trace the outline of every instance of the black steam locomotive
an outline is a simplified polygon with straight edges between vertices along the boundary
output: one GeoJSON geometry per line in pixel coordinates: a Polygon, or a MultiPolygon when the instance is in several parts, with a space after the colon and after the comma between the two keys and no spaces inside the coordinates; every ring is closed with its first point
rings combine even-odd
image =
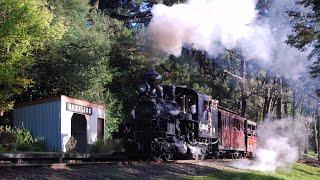
{"type": "Polygon", "coordinates": [[[177,87],[173,85],[160,87],[162,76],[155,71],[149,71],[141,76],[142,83],[138,86],[139,95],[137,105],[132,112],[132,119],[127,124],[126,148],[128,152],[135,154],[147,159],[162,160],[167,161],[174,158],[203,159],[207,156],[217,156],[227,152],[236,153],[239,155],[245,155],[247,151],[247,136],[245,136],[245,120],[230,111],[218,108],[218,101],[213,99],[209,96],[198,93],[194,90],[183,87],[177,87]],[[227,128],[226,123],[228,123],[228,128],[235,131],[233,135],[229,130],[228,133],[223,133],[223,129],[227,128]],[[229,136],[237,135],[242,137],[233,138],[230,142],[227,142],[229,136]],[[242,136],[238,132],[242,132],[242,136]]]}

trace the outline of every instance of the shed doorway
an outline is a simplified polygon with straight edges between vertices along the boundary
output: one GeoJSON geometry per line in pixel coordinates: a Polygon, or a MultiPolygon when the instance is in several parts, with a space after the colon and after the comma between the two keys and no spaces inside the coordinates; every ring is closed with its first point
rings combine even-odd
{"type": "Polygon", "coordinates": [[[74,113],[71,119],[71,134],[77,141],[75,149],[75,151],[81,153],[85,153],[87,150],[87,121],[85,115],[79,114],[74,113]]]}

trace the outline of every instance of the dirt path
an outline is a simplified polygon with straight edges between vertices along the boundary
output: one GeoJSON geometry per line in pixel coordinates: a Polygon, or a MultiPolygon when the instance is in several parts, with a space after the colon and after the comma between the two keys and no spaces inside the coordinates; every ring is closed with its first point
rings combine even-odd
{"type": "Polygon", "coordinates": [[[42,179],[133,179],[182,179],[186,179],[193,176],[199,176],[217,172],[229,168],[225,165],[231,161],[229,160],[221,160],[217,161],[209,160],[204,161],[177,161],[169,163],[160,163],[152,162],[148,163],[144,162],[135,162],[132,164],[123,164],[109,165],[105,164],[95,165],[88,165],[82,166],[80,165],[68,167],[64,166],[46,167],[22,167],[0,168],[1,179],[33,179],[37,180],[42,179]]]}
{"type": "Polygon", "coordinates": [[[58,179],[69,180],[86,179],[90,180],[103,179],[191,179],[195,177],[215,177],[215,179],[248,179],[249,176],[252,179],[269,179],[267,180],[280,179],[274,177],[261,174],[257,174],[235,169],[228,166],[233,160],[207,160],[203,161],[187,160],[179,160],[171,163],[141,162],[110,164],[84,165],[78,165],[68,166],[60,165],[52,167],[22,167],[0,168],[0,179],[30,179],[35,180],[50,179],[54,180],[58,179]]]}

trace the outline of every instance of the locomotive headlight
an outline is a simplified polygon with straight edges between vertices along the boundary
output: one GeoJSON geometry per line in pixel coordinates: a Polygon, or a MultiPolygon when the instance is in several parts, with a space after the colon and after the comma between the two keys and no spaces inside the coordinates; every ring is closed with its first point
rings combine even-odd
{"type": "Polygon", "coordinates": [[[148,88],[147,84],[142,84],[138,86],[138,90],[140,93],[144,93],[147,92],[148,88]]]}

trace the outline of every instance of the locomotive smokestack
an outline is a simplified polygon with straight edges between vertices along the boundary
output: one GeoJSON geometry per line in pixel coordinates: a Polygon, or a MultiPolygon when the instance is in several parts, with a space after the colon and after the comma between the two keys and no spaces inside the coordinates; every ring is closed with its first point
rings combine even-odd
{"type": "Polygon", "coordinates": [[[162,76],[154,70],[152,70],[145,72],[142,76],[142,81],[146,81],[151,87],[152,89],[156,89],[160,84],[162,79],[162,76]]]}

